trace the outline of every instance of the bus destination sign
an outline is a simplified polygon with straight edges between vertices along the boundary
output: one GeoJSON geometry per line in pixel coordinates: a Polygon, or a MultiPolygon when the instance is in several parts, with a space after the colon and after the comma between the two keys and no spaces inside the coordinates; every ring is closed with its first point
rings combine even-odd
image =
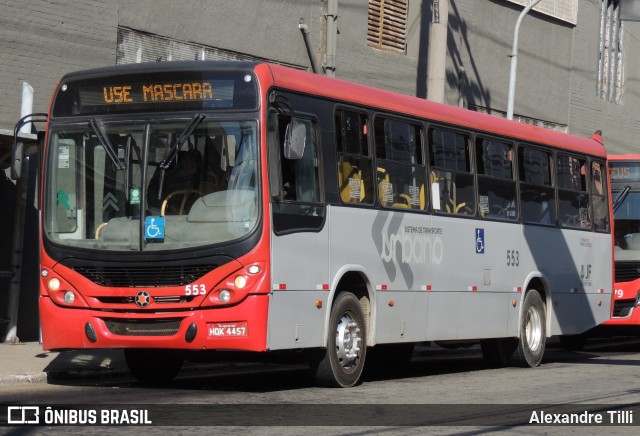
{"type": "Polygon", "coordinates": [[[640,181],[640,162],[624,162],[610,161],[610,172],[611,182],[625,182],[640,181]]]}
{"type": "Polygon", "coordinates": [[[119,74],[112,74],[107,76],[72,79],[63,81],[56,94],[53,109],[53,117],[126,113],[158,112],[188,110],[253,110],[258,108],[257,87],[253,75],[246,71],[210,70],[205,71],[172,71],[119,74]]]}
{"type": "Polygon", "coordinates": [[[142,101],[146,102],[179,101],[201,101],[214,99],[212,82],[192,82],[188,83],[178,82],[171,82],[169,83],[158,83],[127,85],[119,85],[103,86],[103,94],[105,104],[121,104],[134,103],[142,101]]]}

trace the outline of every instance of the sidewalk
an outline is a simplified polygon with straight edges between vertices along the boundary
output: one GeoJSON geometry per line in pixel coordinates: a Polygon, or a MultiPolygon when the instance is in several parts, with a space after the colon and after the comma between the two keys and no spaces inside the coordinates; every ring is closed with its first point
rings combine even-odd
{"type": "Polygon", "coordinates": [[[16,344],[0,343],[0,385],[27,383],[45,383],[49,378],[82,377],[100,377],[110,375],[127,375],[128,371],[122,350],[82,350],[58,352],[52,352],[44,351],[41,344],[37,342],[30,342],[16,344]]]}

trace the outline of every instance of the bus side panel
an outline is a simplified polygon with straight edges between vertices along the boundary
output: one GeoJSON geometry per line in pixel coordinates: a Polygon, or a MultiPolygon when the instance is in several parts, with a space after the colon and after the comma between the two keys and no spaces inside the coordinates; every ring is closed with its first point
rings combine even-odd
{"type": "Polygon", "coordinates": [[[323,345],[325,317],[330,283],[328,264],[328,225],[320,232],[301,232],[280,236],[272,235],[272,274],[272,293],[269,306],[268,337],[269,350],[308,347],[318,347],[323,345]],[[317,300],[322,303],[319,309],[316,304],[317,300]]]}
{"type": "Polygon", "coordinates": [[[329,292],[325,291],[303,290],[274,290],[270,297],[268,331],[268,349],[272,350],[320,347],[324,345],[324,327],[327,304],[325,303],[329,292]],[[317,301],[323,302],[320,307],[315,306],[317,301]]]}
{"type": "MultiPolygon", "coordinates": [[[[510,314],[518,310],[511,305],[514,291],[520,281],[520,262],[519,258],[520,236],[520,228],[518,224],[490,221],[471,220],[460,218],[436,217],[433,222],[439,222],[443,230],[446,252],[443,263],[437,266],[438,277],[446,277],[434,291],[460,292],[457,328],[457,339],[470,339],[504,337],[508,335],[508,322],[510,314]]],[[[449,310],[432,305],[432,312],[449,310]]]]}
{"type": "Polygon", "coordinates": [[[387,291],[381,290],[376,292],[377,303],[376,308],[376,343],[421,342],[426,340],[426,321],[425,313],[428,303],[429,296],[426,292],[396,291],[387,291]]]}
{"type": "MultiPolygon", "coordinates": [[[[549,295],[547,302],[547,312],[549,316],[550,335],[579,334],[599,324],[608,318],[610,309],[611,277],[611,264],[610,243],[606,234],[602,234],[537,226],[524,226],[523,231],[523,272],[525,279],[524,287],[533,277],[540,276],[547,283],[549,295]]],[[[510,332],[517,332],[518,320],[512,319],[510,323],[510,332]]]]}

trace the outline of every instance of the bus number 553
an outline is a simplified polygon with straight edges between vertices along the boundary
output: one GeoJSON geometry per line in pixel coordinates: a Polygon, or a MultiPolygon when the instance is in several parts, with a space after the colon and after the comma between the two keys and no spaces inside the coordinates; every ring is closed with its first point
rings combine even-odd
{"type": "Polygon", "coordinates": [[[517,250],[507,250],[506,253],[507,260],[506,261],[507,266],[511,266],[515,267],[519,266],[519,251],[517,250]]]}
{"type": "Polygon", "coordinates": [[[190,296],[205,295],[206,293],[206,288],[205,284],[192,284],[190,285],[186,285],[185,288],[185,295],[190,296]]]}

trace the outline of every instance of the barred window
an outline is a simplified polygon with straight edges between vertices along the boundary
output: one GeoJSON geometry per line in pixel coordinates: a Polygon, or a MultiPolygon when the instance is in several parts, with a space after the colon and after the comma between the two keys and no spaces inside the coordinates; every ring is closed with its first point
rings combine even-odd
{"type": "Polygon", "coordinates": [[[117,41],[116,64],[125,64],[160,61],[204,60],[263,61],[278,63],[290,67],[305,70],[306,66],[293,64],[231,51],[206,45],[187,42],[124,27],[117,27],[117,41]]]}
{"type": "Polygon", "coordinates": [[[406,47],[406,39],[407,17],[408,4],[407,0],[369,0],[368,13],[368,28],[367,37],[368,45],[375,48],[397,52],[405,53],[406,47]]]}
{"type": "Polygon", "coordinates": [[[620,0],[602,0],[601,4],[600,23],[600,35],[599,54],[597,70],[597,97],[605,101],[613,103],[620,104],[622,97],[623,69],[623,36],[624,32],[623,21],[620,20],[620,0]]]}

